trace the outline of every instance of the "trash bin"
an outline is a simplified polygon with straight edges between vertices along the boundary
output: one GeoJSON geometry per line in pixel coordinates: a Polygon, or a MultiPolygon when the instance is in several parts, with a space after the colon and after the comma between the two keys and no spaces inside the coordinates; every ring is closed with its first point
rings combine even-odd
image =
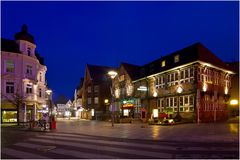
{"type": "Polygon", "coordinates": [[[53,116],[51,123],[51,129],[56,129],[56,121],[54,117],[53,116]]]}

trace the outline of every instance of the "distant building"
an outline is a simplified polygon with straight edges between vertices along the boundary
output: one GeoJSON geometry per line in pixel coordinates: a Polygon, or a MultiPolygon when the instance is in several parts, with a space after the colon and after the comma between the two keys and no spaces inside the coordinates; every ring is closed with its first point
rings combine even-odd
{"type": "Polygon", "coordinates": [[[112,70],[115,70],[115,68],[104,66],[91,65],[87,64],[86,66],[84,80],[81,88],[78,92],[82,94],[77,96],[82,99],[82,106],[84,109],[81,116],[82,118],[91,119],[104,120],[108,114],[108,105],[110,104],[105,103],[106,101],[110,102],[111,95],[110,88],[111,84],[111,80],[109,76],[108,77],[108,72],[112,70]]]}
{"type": "Polygon", "coordinates": [[[21,32],[15,34],[15,40],[1,39],[1,107],[2,123],[9,122],[17,122],[17,108],[15,104],[14,104],[17,100],[17,98],[22,99],[19,108],[20,122],[25,122],[29,120],[35,120],[41,117],[42,112],[43,112],[47,105],[45,92],[46,90],[45,76],[47,68],[44,64],[44,60],[39,54],[36,50],[36,45],[33,37],[29,32],[28,34],[27,26],[23,24],[21,32]]]}

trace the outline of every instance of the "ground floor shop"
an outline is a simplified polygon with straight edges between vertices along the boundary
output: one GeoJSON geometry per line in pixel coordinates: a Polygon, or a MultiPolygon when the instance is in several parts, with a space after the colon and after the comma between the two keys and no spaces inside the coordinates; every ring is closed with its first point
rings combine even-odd
{"type": "MultiPolygon", "coordinates": [[[[19,121],[22,122],[27,122],[33,120],[37,120],[41,118],[44,113],[48,112],[48,110],[44,105],[38,104],[33,104],[35,105],[29,104],[25,105],[23,105],[19,107],[19,121]]],[[[4,123],[17,123],[17,111],[18,113],[16,106],[13,105],[8,103],[5,103],[1,104],[1,122],[4,123]]]]}
{"type": "Polygon", "coordinates": [[[148,113],[149,111],[148,118],[149,120],[160,121],[162,121],[167,118],[173,119],[177,117],[178,116],[180,116],[181,120],[191,122],[208,122],[223,121],[227,119],[228,117],[227,104],[227,100],[224,95],[219,94],[215,93],[215,94],[210,93],[202,92],[199,91],[198,93],[194,93],[168,96],[156,98],[147,99],[143,100],[144,104],[150,106],[146,108],[148,113]]]}

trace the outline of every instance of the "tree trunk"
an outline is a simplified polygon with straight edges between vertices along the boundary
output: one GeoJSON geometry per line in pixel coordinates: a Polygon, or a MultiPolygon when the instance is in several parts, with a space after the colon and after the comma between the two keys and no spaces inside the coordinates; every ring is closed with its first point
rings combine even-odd
{"type": "Polygon", "coordinates": [[[20,126],[20,123],[19,118],[20,120],[19,115],[19,104],[17,107],[17,125],[20,126]]]}

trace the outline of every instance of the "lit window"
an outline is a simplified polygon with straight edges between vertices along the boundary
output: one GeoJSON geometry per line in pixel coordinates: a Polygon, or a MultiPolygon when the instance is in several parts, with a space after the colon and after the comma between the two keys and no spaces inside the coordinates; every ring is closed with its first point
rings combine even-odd
{"type": "Polygon", "coordinates": [[[14,83],[12,82],[6,82],[6,93],[14,93],[14,83]]]}
{"type": "Polygon", "coordinates": [[[26,88],[26,92],[27,94],[31,94],[32,92],[32,85],[31,84],[27,84],[26,88]]]}
{"type": "Polygon", "coordinates": [[[179,55],[175,55],[177,56],[174,56],[174,62],[176,62],[174,63],[179,62],[179,55]]]}
{"type": "Polygon", "coordinates": [[[6,72],[11,73],[15,72],[14,71],[14,62],[11,60],[7,60],[6,63],[6,72]]]}
{"type": "Polygon", "coordinates": [[[98,104],[98,97],[95,97],[94,100],[94,104],[98,104]]]}
{"type": "Polygon", "coordinates": [[[165,65],[165,61],[166,60],[162,61],[161,66],[164,67],[165,65]]]}

